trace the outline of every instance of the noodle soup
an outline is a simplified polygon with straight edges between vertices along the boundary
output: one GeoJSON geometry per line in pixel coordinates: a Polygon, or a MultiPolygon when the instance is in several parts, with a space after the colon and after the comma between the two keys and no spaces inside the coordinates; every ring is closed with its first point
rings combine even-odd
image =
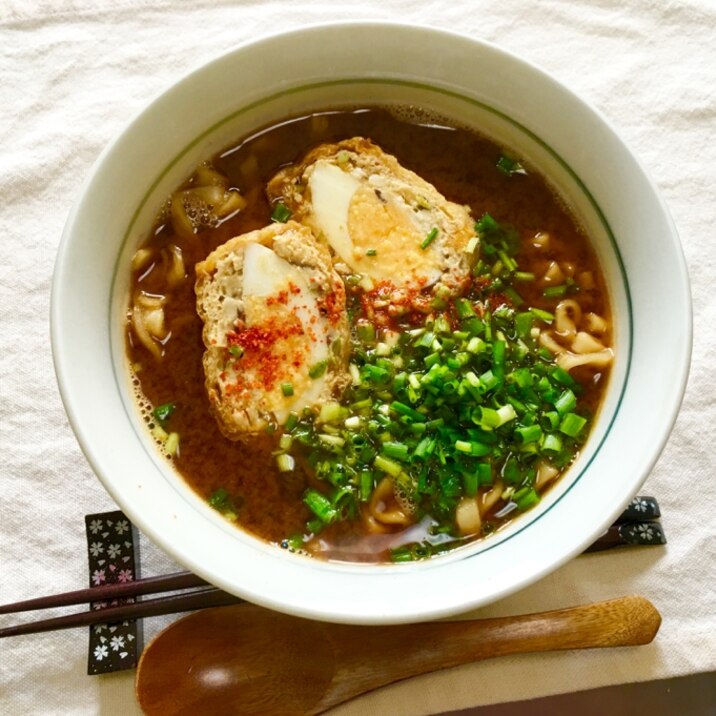
{"type": "MultiPolygon", "coordinates": [[[[134,257],[126,344],[138,403],[157,444],[187,483],[235,525],[285,549],[341,561],[407,561],[430,557],[491,534],[535,505],[577,458],[602,400],[612,358],[609,304],[599,264],[579,224],[536,171],[484,137],[440,120],[397,109],[364,108],[295,118],[257,132],[196,169],[190,181],[173,194],[147,240],[134,257]],[[227,345],[212,348],[197,308],[197,268],[232,238],[276,224],[306,226],[330,257],[341,285],[317,302],[318,324],[335,309],[347,325],[346,341],[326,358],[267,377],[261,385],[245,383],[268,359],[284,360],[281,345],[241,316],[229,330],[227,345]],[[263,390],[293,401],[303,384],[326,379],[335,376],[319,401],[298,410],[269,411],[233,432],[220,420],[209,383],[221,394],[263,390]],[[352,208],[359,191],[365,193],[353,220],[351,254],[341,254],[339,239],[329,231],[331,213],[317,209],[319,190],[348,169],[372,182],[369,191],[350,183],[352,208]],[[381,187],[359,159],[363,150],[409,172],[381,187]],[[425,228],[415,241],[403,227],[390,191],[401,200],[412,196],[408,209],[425,228]],[[457,217],[469,217],[469,230],[452,244],[445,241],[457,217]],[[221,360],[221,379],[207,375],[206,354],[214,350],[221,360]],[[430,273],[440,260],[456,270],[454,281],[430,273]],[[429,256],[434,260],[421,274],[413,264],[429,256]],[[405,251],[394,251],[397,241],[407,241],[405,251]],[[369,139],[376,149],[352,138],[369,139]]],[[[279,291],[263,301],[290,305],[279,291]]]]}

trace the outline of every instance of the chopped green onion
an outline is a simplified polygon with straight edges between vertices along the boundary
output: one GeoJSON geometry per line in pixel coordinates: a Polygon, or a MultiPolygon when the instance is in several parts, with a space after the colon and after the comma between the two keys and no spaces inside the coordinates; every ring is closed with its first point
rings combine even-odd
{"type": "Polygon", "coordinates": [[[503,291],[504,295],[508,298],[514,307],[517,308],[521,306],[524,302],[524,300],[521,296],[516,290],[511,287],[508,287],[503,291]]]}
{"type": "Polygon", "coordinates": [[[271,214],[271,220],[278,223],[285,223],[289,220],[292,215],[292,213],[284,203],[278,202],[275,206],[271,214]]]}
{"type": "Polygon", "coordinates": [[[500,419],[500,426],[501,426],[517,418],[517,415],[514,408],[511,404],[506,404],[498,409],[497,412],[500,419]]]}
{"type": "Polygon", "coordinates": [[[282,383],[281,385],[281,389],[284,396],[289,397],[294,395],[294,389],[292,383],[282,383]]]}
{"type": "Polygon", "coordinates": [[[515,174],[527,174],[520,162],[512,158],[505,154],[501,154],[496,164],[497,169],[504,174],[508,176],[511,176],[515,174]]]}
{"type": "Polygon", "coordinates": [[[222,513],[224,517],[231,520],[235,520],[237,517],[237,509],[231,496],[225,488],[220,488],[212,493],[208,500],[208,504],[214,509],[222,513]]]}
{"type": "Polygon", "coordinates": [[[559,428],[560,432],[568,436],[573,438],[577,437],[586,424],[586,419],[574,413],[568,413],[563,419],[559,428]]]}
{"type": "Polygon", "coordinates": [[[400,464],[395,462],[389,458],[379,454],[376,456],[373,464],[378,469],[396,478],[402,471],[402,468],[400,464]]]}
{"type": "Polygon", "coordinates": [[[382,452],[390,458],[395,458],[404,461],[408,459],[409,455],[409,451],[408,446],[403,443],[390,441],[386,441],[382,446],[382,452]]]}
{"type": "Polygon", "coordinates": [[[477,473],[463,473],[463,490],[466,496],[471,497],[475,497],[477,494],[479,479],[477,473]]]}
{"type": "Polygon", "coordinates": [[[365,254],[366,256],[373,257],[377,255],[377,250],[375,249],[368,249],[365,254]]]}
{"type": "Polygon", "coordinates": [[[507,254],[503,249],[499,249],[497,253],[501,261],[507,269],[508,271],[513,272],[517,267],[517,263],[510,257],[507,254]]]}
{"type": "Polygon", "coordinates": [[[385,383],[390,377],[390,370],[387,368],[371,364],[367,364],[362,368],[366,376],[371,382],[378,383],[385,383]]]}
{"type": "Polygon", "coordinates": [[[542,436],[542,430],[539,425],[531,425],[529,426],[521,426],[515,429],[515,433],[522,445],[539,441],[542,436]]]}
{"type": "Polygon", "coordinates": [[[414,556],[408,547],[399,547],[391,550],[391,561],[395,563],[410,562],[414,560],[414,556]]]}
{"type": "Polygon", "coordinates": [[[548,430],[553,430],[557,428],[560,422],[560,416],[558,412],[554,411],[548,411],[544,413],[543,412],[541,420],[543,427],[548,430]]]}
{"type": "Polygon", "coordinates": [[[555,454],[561,452],[562,448],[562,440],[559,435],[553,433],[545,435],[542,444],[542,452],[549,453],[555,454]]]}
{"type": "Polygon", "coordinates": [[[424,250],[434,241],[438,234],[438,227],[433,227],[422,242],[420,248],[424,250]]]}
{"type": "Polygon", "coordinates": [[[277,456],[276,460],[278,469],[281,472],[286,472],[293,471],[295,467],[295,459],[291,455],[283,453],[277,456]]]}
{"type": "Polygon", "coordinates": [[[304,496],[303,501],[309,508],[324,524],[328,524],[333,521],[338,517],[338,511],[325,496],[316,490],[308,488],[304,496]]]}
{"type": "Polygon", "coordinates": [[[491,430],[503,424],[500,415],[496,410],[483,406],[478,409],[479,415],[479,425],[480,425],[487,430],[491,430]]]}
{"type": "Polygon", "coordinates": [[[290,536],[281,542],[281,548],[288,549],[293,552],[301,550],[303,547],[305,542],[304,539],[304,535],[300,534],[290,536]]]}
{"type": "Polygon", "coordinates": [[[339,436],[326,433],[320,433],[317,438],[325,445],[331,447],[337,447],[339,448],[345,446],[345,439],[339,436]]]}
{"type": "Polygon", "coordinates": [[[357,325],[356,332],[361,341],[366,343],[370,343],[375,340],[376,336],[375,326],[372,323],[362,322],[357,325]]]}
{"type": "Polygon", "coordinates": [[[394,401],[390,403],[390,408],[396,412],[408,417],[417,422],[426,422],[426,416],[400,401],[394,401]]]}
{"type": "Polygon", "coordinates": [[[477,464],[476,472],[478,479],[478,483],[480,486],[484,485],[488,485],[492,484],[492,466],[487,462],[481,462],[477,464]]]}
{"type": "Polygon", "coordinates": [[[160,425],[155,425],[151,431],[152,436],[157,440],[163,443],[168,439],[169,435],[160,425]]]}
{"type": "Polygon", "coordinates": [[[298,425],[299,419],[298,415],[294,412],[290,412],[287,418],[285,423],[284,428],[287,432],[291,432],[298,425]]]}
{"type": "Polygon", "coordinates": [[[576,389],[578,384],[577,383],[568,372],[559,366],[556,366],[552,372],[552,378],[557,382],[572,389],[576,389]]]}
{"type": "Polygon", "coordinates": [[[530,487],[526,487],[514,493],[512,499],[520,510],[525,510],[537,503],[540,499],[535,489],[530,487]]]}
{"type": "Polygon", "coordinates": [[[567,286],[563,284],[564,285],[552,286],[545,288],[543,292],[543,296],[547,298],[561,298],[565,296],[567,292],[567,286]]]}
{"type": "Polygon", "coordinates": [[[547,311],[532,307],[534,308],[530,308],[530,312],[538,319],[550,324],[554,321],[555,316],[547,311]]]}
{"type": "Polygon", "coordinates": [[[179,446],[180,437],[178,433],[173,432],[168,435],[164,448],[167,454],[172,457],[178,452],[179,446]]]}
{"type": "Polygon", "coordinates": [[[564,416],[568,413],[574,410],[577,404],[577,400],[575,395],[570,389],[566,389],[559,397],[555,403],[554,406],[560,416],[564,416]]]}
{"type": "Polygon", "coordinates": [[[476,316],[475,315],[475,312],[471,303],[466,299],[460,298],[455,300],[455,307],[458,317],[460,320],[476,316]]]}
{"type": "Polygon", "coordinates": [[[525,338],[529,336],[532,328],[534,317],[531,312],[526,312],[524,313],[520,313],[515,316],[515,325],[517,333],[520,337],[525,338]]]}
{"type": "Polygon", "coordinates": [[[154,408],[153,413],[154,418],[163,424],[167,420],[176,409],[176,405],[173,403],[165,403],[154,408]]]}
{"type": "Polygon", "coordinates": [[[506,342],[503,340],[498,340],[493,343],[493,372],[501,381],[504,376],[506,349],[506,342]]]}
{"type": "Polygon", "coordinates": [[[461,452],[465,453],[470,454],[472,450],[470,442],[461,440],[457,440],[454,445],[455,449],[461,452]]]}
{"type": "Polygon", "coordinates": [[[495,219],[488,213],[486,213],[475,223],[475,229],[478,234],[487,234],[499,230],[499,225],[495,219]]]}
{"type": "Polygon", "coordinates": [[[360,474],[360,499],[365,502],[369,499],[373,488],[373,475],[371,471],[364,470],[360,474]]]}
{"type": "Polygon", "coordinates": [[[328,360],[324,360],[316,363],[310,367],[309,371],[309,375],[311,379],[316,379],[322,376],[326,371],[328,364],[328,360]]]}
{"type": "Polygon", "coordinates": [[[346,410],[338,402],[334,401],[328,401],[321,406],[319,417],[320,421],[324,423],[332,423],[344,419],[346,410]]]}

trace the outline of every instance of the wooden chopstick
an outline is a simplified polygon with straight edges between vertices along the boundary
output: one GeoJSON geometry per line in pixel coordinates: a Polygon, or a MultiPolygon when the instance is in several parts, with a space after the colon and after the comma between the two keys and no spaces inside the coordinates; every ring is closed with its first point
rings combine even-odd
{"type": "Polygon", "coordinates": [[[132,597],[153,593],[160,593],[203,586],[210,586],[206,581],[190,572],[181,572],[167,575],[147,578],[131,582],[105,585],[22,601],[17,603],[0,606],[0,614],[16,613],[26,611],[94,602],[109,601],[116,599],[132,597]]]}
{"type": "MultiPolygon", "coordinates": [[[[5,614],[86,603],[126,599],[149,594],[200,587],[210,587],[176,595],[88,611],[21,624],[0,629],[0,638],[63,629],[136,619],[239,603],[242,599],[212,587],[204,580],[190,572],[179,573],[142,579],[122,584],[112,584],[32,599],[0,606],[0,614],[5,614]]],[[[656,520],[661,514],[655,498],[639,496],[633,501],[611,527],[584,552],[595,552],[622,546],[666,544],[664,531],[656,520]]]]}
{"type": "Polygon", "coordinates": [[[245,600],[215,588],[210,588],[172,596],[142,601],[120,606],[75,613],[63,616],[16,625],[0,629],[0,638],[102,624],[113,623],[126,620],[184,612],[239,603],[245,600]]]}

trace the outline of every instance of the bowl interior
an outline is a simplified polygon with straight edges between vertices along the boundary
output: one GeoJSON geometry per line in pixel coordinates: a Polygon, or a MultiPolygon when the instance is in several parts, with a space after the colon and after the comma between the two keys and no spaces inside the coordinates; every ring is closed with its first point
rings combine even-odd
{"type": "Polygon", "coordinates": [[[315,618],[368,623],[393,622],[443,615],[485,603],[533,581],[581,550],[614,518],[645,478],[667,436],[683,391],[690,341],[688,283],[675,232],[666,211],[637,162],[598,114],[537,69],[491,46],[453,35],[417,27],[367,24],[312,27],[242,47],[197,70],[154,101],[100,157],[68,222],[57,264],[52,307],[53,348],[63,399],[83,449],[108,490],[136,524],[180,562],[223,588],[267,606],[315,618]],[[617,356],[599,418],[579,460],[538,506],[492,537],[425,563],[371,566],[325,563],[286,553],[234,528],[196,496],[156,451],[135,406],[126,363],[123,331],[131,255],[145,238],[162,203],[198,163],[246,135],[277,120],[321,110],[376,105],[416,106],[477,130],[524,157],[544,175],[584,225],[600,259],[610,290],[617,356]],[[660,323],[673,320],[677,328],[673,344],[656,353],[660,323]],[[286,55],[298,58],[287,67],[277,59],[286,55]],[[653,391],[653,379],[663,382],[664,391],[653,391]],[[103,420],[96,420],[98,399],[103,420]]]}

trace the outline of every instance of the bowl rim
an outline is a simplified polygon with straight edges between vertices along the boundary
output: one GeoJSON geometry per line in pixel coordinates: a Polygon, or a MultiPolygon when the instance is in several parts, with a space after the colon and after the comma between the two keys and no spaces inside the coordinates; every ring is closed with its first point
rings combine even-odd
{"type": "MultiPolygon", "coordinates": [[[[393,623],[421,618],[445,616],[495,600],[524,587],[560,566],[577,554],[592,540],[592,534],[570,548],[562,548],[559,555],[500,589],[493,590],[489,599],[465,597],[456,604],[453,599],[415,611],[391,615],[387,621],[379,614],[349,614],[324,608],[316,609],[306,604],[297,604],[227,581],[219,574],[206,572],[202,565],[177,552],[162,534],[138,512],[124,505],[116,490],[112,480],[105,475],[94,447],[83,435],[82,422],[66,372],[66,360],[70,359],[64,352],[62,329],[62,289],[68,250],[84,199],[99,169],[132,126],[152,110],[163,97],[230,56],[293,36],[316,32],[384,28],[442,35],[443,42],[458,38],[474,47],[482,46],[538,74],[543,81],[551,82],[600,120],[621,148],[638,166],[647,189],[657,199],[667,226],[674,251],[680,288],[685,290],[680,306],[688,340],[681,353],[677,379],[672,384],[671,397],[649,460],[644,464],[641,475],[630,482],[636,491],[657,460],[667,440],[679,410],[688,377],[692,339],[692,312],[686,264],[676,230],[663,199],[637,158],[629,149],[606,118],[597,110],[546,72],[530,62],[496,45],[463,34],[411,23],[368,21],[318,23],[267,35],[231,48],[193,69],[171,84],[135,115],[114,140],[107,145],[88,174],[77,199],[68,217],[58,251],[52,287],[51,306],[51,339],[54,365],[62,400],[70,422],[85,456],[107,490],[139,527],[172,556],[221,587],[269,607],[312,618],[359,623],[393,623]]],[[[614,508],[613,518],[632,496],[614,508]]]]}

